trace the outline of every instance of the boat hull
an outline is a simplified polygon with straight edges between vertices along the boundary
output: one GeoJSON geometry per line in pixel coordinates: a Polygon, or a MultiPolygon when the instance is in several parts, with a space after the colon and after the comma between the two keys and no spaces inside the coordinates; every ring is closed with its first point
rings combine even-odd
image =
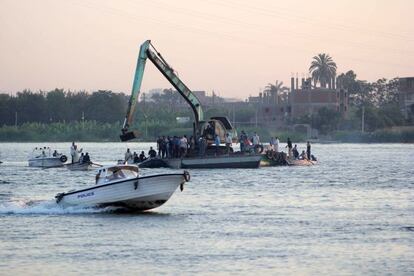
{"type": "Polygon", "coordinates": [[[92,164],[88,163],[84,163],[80,164],[81,163],[75,163],[71,164],[66,164],[65,167],[70,170],[73,171],[87,171],[92,169],[92,164]]]}
{"type": "Polygon", "coordinates": [[[210,169],[225,168],[258,168],[260,164],[261,155],[231,155],[229,156],[217,156],[194,158],[172,159],[165,160],[169,167],[174,168],[184,168],[195,169],[206,168],[210,169]]]}
{"type": "Polygon", "coordinates": [[[155,168],[168,167],[166,163],[163,159],[157,158],[150,158],[136,164],[140,168],[155,168]]]}
{"type": "Polygon", "coordinates": [[[78,206],[92,207],[111,206],[120,206],[141,211],[152,209],[163,205],[171,196],[178,187],[186,182],[186,174],[165,174],[163,175],[145,176],[101,185],[81,190],[60,194],[56,196],[58,204],[63,207],[78,206]]]}
{"type": "Polygon", "coordinates": [[[41,167],[45,168],[58,167],[62,167],[64,164],[65,163],[61,161],[59,157],[46,157],[44,158],[32,158],[28,160],[29,166],[30,167],[41,167]]]}

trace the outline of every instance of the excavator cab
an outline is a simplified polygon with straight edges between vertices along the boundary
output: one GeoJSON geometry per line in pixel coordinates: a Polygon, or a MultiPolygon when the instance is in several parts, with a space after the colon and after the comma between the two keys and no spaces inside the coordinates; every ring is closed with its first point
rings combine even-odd
{"type": "Polygon", "coordinates": [[[225,143],[226,134],[229,133],[231,136],[233,140],[238,138],[237,137],[237,132],[227,117],[211,117],[210,120],[204,122],[200,122],[201,127],[201,131],[200,132],[202,136],[206,138],[206,139],[209,144],[214,143],[214,135],[216,134],[220,137],[221,143],[225,143]]]}

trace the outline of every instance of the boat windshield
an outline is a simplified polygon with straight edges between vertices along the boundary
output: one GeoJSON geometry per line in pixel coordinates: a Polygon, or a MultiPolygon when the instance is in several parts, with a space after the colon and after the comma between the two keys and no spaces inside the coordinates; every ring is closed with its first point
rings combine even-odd
{"type": "Polygon", "coordinates": [[[134,178],[138,176],[138,168],[133,166],[124,166],[120,167],[114,166],[116,167],[111,167],[99,172],[97,176],[97,183],[102,181],[107,182],[124,179],[134,178]]]}
{"type": "Polygon", "coordinates": [[[48,147],[35,147],[32,152],[29,156],[29,158],[39,158],[50,157],[51,155],[51,149],[48,147]]]}

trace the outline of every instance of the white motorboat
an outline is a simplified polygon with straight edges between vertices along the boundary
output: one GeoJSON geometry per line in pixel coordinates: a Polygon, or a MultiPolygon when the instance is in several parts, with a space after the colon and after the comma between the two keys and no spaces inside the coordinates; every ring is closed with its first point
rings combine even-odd
{"type": "Polygon", "coordinates": [[[64,155],[56,152],[55,150],[52,155],[51,150],[48,146],[43,148],[35,148],[32,152],[29,158],[28,162],[30,167],[40,167],[44,168],[59,167],[63,166],[66,161],[67,161],[67,157],[64,155]]]}
{"type": "Polygon", "coordinates": [[[183,173],[142,176],[138,176],[138,167],[134,165],[115,165],[99,168],[96,177],[96,186],[89,187],[84,189],[71,191],[64,193],[60,193],[55,196],[57,203],[63,207],[77,206],[94,207],[119,206],[142,211],[152,209],[163,205],[172,195],[179,185],[182,191],[185,182],[189,181],[190,177],[189,173],[185,171],[183,173]]]}

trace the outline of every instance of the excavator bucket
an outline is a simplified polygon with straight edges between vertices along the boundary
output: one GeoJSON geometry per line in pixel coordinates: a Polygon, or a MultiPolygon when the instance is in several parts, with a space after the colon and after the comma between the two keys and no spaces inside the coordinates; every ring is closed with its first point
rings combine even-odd
{"type": "Polygon", "coordinates": [[[120,138],[122,142],[128,141],[133,139],[138,138],[139,134],[139,132],[137,131],[128,131],[130,132],[126,132],[120,135],[120,138]]]}

